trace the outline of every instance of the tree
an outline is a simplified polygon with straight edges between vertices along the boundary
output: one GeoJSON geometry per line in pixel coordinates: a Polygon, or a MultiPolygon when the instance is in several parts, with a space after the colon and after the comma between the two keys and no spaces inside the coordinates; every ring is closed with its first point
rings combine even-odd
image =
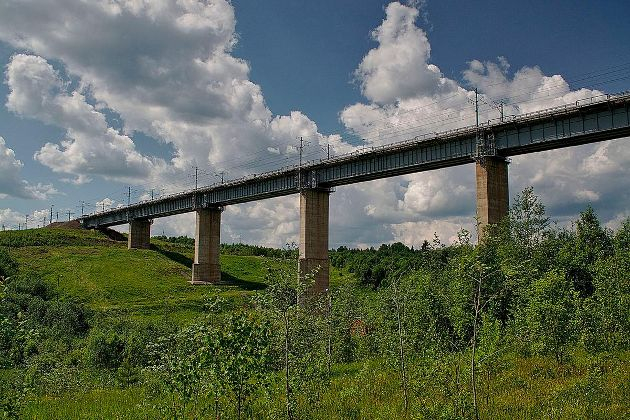
{"type": "Polygon", "coordinates": [[[517,195],[509,213],[509,221],[511,234],[518,247],[525,250],[528,257],[531,257],[532,250],[541,242],[549,225],[549,217],[545,217],[545,208],[533,191],[531,186],[524,189],[521,193],[517,195]]]}
{"type": "MultiPolygon", "coordinates": [[[[583,342],[588,350],[601,351],[610,351],[630,348],[630,248],[626,248],[615,246],[615,252],[612,256],[598,260],[592,268],[593,274],[593,294],[584,299],[580,307],[580,313],[583,342]]],[[[619,243],[624,229],[623,225],[616,236],[615,241],[619,243]]]]}
{"type": "Polygon", "coordinates": [[[616,254],[623,254],[625,251],[626,255],[630,249],[630,217],[627,217],[622,223],[620,227],[616,233],[614,237],[614,246],[616,254]]]}
{"type": "Polygon", "coordinates": [[[296,417],[297,403],[296,394],[302,394],[306,403],[310,403],[312,398],[318,395],[322,380],[326,375],[326,356],[327,340],[325,336],[327,322],[326,317],[327,297],[308,293],[313,282],[314,272],[298,277],[294,258],[280,261],[267,267],[267,287],[256,296],[255,300],[260,309],[266,314],[274,325],[274,331],[279,332],[281,363],[284,373],[285,414],[288,420],[296,417]]]}
{"type": "Polygon", "coordinates": [[[590,296],[594,292],[593,279],[593,275],[594,265],[597,260],[608,257],[613,254],[613,243],[608,232],[602,227],[592,207],[588,205],[587,209],[580,213],[580,217],[576,222],[576,227],[575,234],[572,238],[567,247],[562,250],[562,262],[564,266],[568,277],[575,288],[583,298],[590,296]]]}
{"type": "MultiPolygon", "coordinates": [[[[223,388],[229,389],[235,397],[236,403],[237,419],[241,418],[243,407],[255,390],[267,383],[270,360],[269,346],[271,333],[270,326],[268,322],[258,320],[245,313],[239,313],[229,316],[225,321],[225,327],[206,336],[206,346],[203,350],[205,367],[210,367],[215,377],[223,388]]],[[[215,415],[218,416],[217,397],[215,393],[215,415]]]]}
{"type": "Polygon", "coordinates": [[[589,265],[593,263],[599,258],[611,255],[613,250],[613,243],[608,233],[602,226],[593,208],[589,205],[584,211],[580,213],[580,217],[576,222],[576,251],[580,251],[580,256],[585,264],[589,265]]]}
{"type": "MultiPolygon", "coordinates": [[[[471,245],[469,232],[463,229],[458,235],[458,242],[453,247],[457,253],[450,258],[450,264],[446,271],[452,277],[451,288],[452,304],[449,308],[450,316],[455,334],[454,340],[457,346],[470,347],[470,387],[475,418],[479,418],[477,383],[477,372],[479,344],[483,323],[494,324],[496,330],[500,324],[506,321],[509,308],[509,291],[515,283],[514,278],[522,275],[523,271],[520,259],[515,255],[506,254],[502,255],[497,252],[502,243],[499,239],[502,232],[493,225],[484,238],[483,242],[475,247],[471,245]]],[[[490,330],[491,325],[486,325],[485,332],[490,330]]]]}
{"type": "Polygon", "coordinates": [[[147,369],[158,375],[161,386],[170,398],[165,408],[171,418],[189,418],[192,410],[199,413],[197,403],[206,382],[204,375],[203,362],[207,356],[200,350],[203,346],[203,341],[210,333],[208,326],[203,323],[197,323],[175,333],[164,336],[158,337],[155,342],[149,344],[149,353],[151,361],[147,369]]]}
{"type": "Polygon", "coordinates": [[[128,358],[125,358],[122,362],[118,368],[116,372],[116,378],[119,383],[122,387],[127,388],[139,381],[139,370],[133,366],[128,358]]]}
{"type": "Polygon", "coordinates": [[[577,300],[577,295],[563,274],[557,271],[551,271],[541,278],[533,282],[529,289],[529,298],[522,315],[526,332],[526,337],[535,353],[544,354],[553,354],[558,363],[562,364],[571,345],[575,343],[577,335],[577,328],[575,315],[577,300]]]}
{"type": "Polygon", "coordinates": [[[390,283],[388,289],[387,299],[391,309],[395,323],[395,332],[397,347],[397,362],[401,380],[401,389],[403,393],[404,409],[406,414],[409,409],[408,386],[407,357],[406,352],[408,332],[405,323],[407,315],[407,306],[410,295],[409,288],[402,289],[401,280],[404,278],[406,273],[402,272],[397,275],[390,283]]]}
{"type": "Polygon", "coordinates": [[[367,339],[367,321],[369,305],[364,299],[364,295],[359,288],[353,284],[348,282],[340,286],[329,292],[330,300],[330,312],[329,317],[331,337],[331,355],[333,360],[344,363],[348,363],[359,359],[362,341],[367,339]]]}
{"type": "Polygon", "coordinates": [[[476,420],[479,420],[479,412],[477,400],[477,381],[476,374],[478,337],[480,329],[480,324],[488,304],[496,295],[489,292],[488,284],[492,277],[496,275],[497,271],[485,263],[480,253],[482,245],[479,245],[476,249],[472,249],[468,252],[462,255],[459,261],[458,273],[458,277],[463,286],[470,289],[470,304],[472,311],[470,344],[471,350],[470,364],[471,386],[473,405],[476,420]]]}

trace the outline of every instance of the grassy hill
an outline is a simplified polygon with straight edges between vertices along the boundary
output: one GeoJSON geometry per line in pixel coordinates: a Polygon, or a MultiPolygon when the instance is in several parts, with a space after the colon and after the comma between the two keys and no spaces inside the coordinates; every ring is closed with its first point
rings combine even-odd
{"type": "MultiPolygon", "coordinates": [[[[270,264],[278,264],[273,259],[255,256],[221,255],[222,285],[189,285],[194,248],[190,246],[152,239],[151,250],[128,250],[126,242],[113,240],[101,232],[59,227],[55,228],[0,232],[0,247],[6,247],[19,264],[21,270],[33,270],[58,289],[60,294],[69,296],[108,316],[128,316],[134,318],[148,318],[168,316],[175,320],[185,322],[202,312],[209,297],[216,294],[240,301],[255,290],[264,288],[265,268],[270,264]]],[[[340,278],[339,271],[331,268],[333,281],[338,282],[340,278]]]]}

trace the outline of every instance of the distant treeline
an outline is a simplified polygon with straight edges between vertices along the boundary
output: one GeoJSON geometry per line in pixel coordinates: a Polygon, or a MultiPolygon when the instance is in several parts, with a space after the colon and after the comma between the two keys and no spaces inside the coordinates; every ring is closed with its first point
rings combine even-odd
{"type": "MultiPolygon", "coordinates": [[[[285,248],[281,249],[238,243],[232,244],[221,244],[220,254],[244,256],[257,256],[273,258],[287,258],[297,254],[295,247],[289,246],[285,248]]],[[[154,236],[153,238],[162,241],[190,246],[194,246],[195,242],[194,238],[186,236],[169,237],[162,235],[158,236],[154,236]]]]}
{"type": "Polygon", "coordinates": [[[418,267],[428,261],[437,258],[444,262],[448,260],[452,247],[442,247],[437,237],[432,245],[426,240],[420,249],[410,248],[399,242],[391,244],[383,244],[377,249],[373,248],[365,249],[351,249],[344,246],[330,252],[330,258],[332,266],[342,269],[346,269],[349,273],[354,273],[361,284],[377,289],[389,274],[396,273],[410,267],[418,267]]]}

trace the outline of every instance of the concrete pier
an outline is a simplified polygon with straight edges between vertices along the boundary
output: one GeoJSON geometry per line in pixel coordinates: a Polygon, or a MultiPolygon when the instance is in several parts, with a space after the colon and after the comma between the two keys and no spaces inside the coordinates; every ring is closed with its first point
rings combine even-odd
{"type": "Polygon", "coordinates": [[[485,157],[482,162],[476,162],[476,188],[477,192],[476,207],[476,213],[478,218],[480,239],[483,238],[484,231],[488,225],[497,223],[508,214],[509,208],[508,167],[508,163],[505,158],[499,157],[485,157]]]}
{"type": "Polygon", "coordinates": [[[150,249],[150,232],[151,220],[131,220],[129,224],[128,243],[128,249],[150,249]]]}
{"type": "Polygon", "coordinates": [[[209,208],[196,210],[195,249],[194,262],[192,268],[192,284],[200,284],[215,283],[221,280],[220,262],[219,260],[220,246],[220,229],[222,208],[209,208]]]}
{"type": "Polygon", "coordinates": [[[304,276],[316,270],[314,277],[314,284],[311,291],[319,294],[329,288],[329,267],[328,248],[329,226],[329,197],[330,191],[326,189],[311,189],[300,192],[300,232],[299,255],[299,276],[304,276]]]}

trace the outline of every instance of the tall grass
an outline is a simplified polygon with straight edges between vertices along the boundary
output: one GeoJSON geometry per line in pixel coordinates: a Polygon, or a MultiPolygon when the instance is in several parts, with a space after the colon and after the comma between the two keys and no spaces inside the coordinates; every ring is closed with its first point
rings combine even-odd
{"type": "MultiPolygon", "coordinates": [[[[481,419],[555,419],[559,420],[588,419],[622,419],[630,417],[630,352],[607,354],[594,358],[578,354],[569,363],[560,366],[550,357],[525,357],[509,354],[503,357],[498,368],[495,366],[491,375],[483,369],[479,372],[480,414],[481,419]]],[[[411,366],[411,402],[409,411],[405,413],[398,373],[381,359],[372,359],[362,362],[335,365],[329,385],[322,388],[316,406],[301,411],[305,419],[464,419],[474,417],[465,366],[466,354],[456,357],[416,360],[411,366]],[[457,370],[459,359],[463,364],[457,370]]],[[[51,419],[78,418],[156,419],[165,416],[161,408],[170,396],[153,394],[150,388],[138,386],[124,389],[114,387],[36,397],[26,404],[22,412],[25,418],[51,419]]],[[[267,395],[260,395],[247,411],[252,418],[277,418],[283,411],[283,395],[278,376],[267,395]]],[[[234,418],[230,407],[225,406],[223,418],[234,418]]],[[[209,405],[211,395],[206,395],[198,404],[209,405]]],[[[234,402],[223,401],[228,406],[234,402]]]]}

